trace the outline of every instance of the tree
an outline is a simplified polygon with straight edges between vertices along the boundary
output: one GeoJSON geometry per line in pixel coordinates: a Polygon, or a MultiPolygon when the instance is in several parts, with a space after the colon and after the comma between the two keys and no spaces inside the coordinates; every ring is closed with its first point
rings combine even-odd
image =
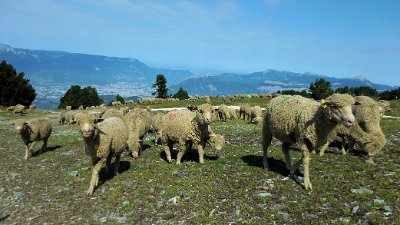
{"type": "Polygon", "coordinates": [[[347,86],[343,87],[341,87],[336,89],[335,91],[336,93],[345,94],[349,94],[350,92],[349,87],[347,86]]]}
{"type": "Polygon", "coordinates": [[[187,91],[185,91],[181,86],[180,89],[171,97],[176,98],[178,98],[180,100],[184,100],[189,98],[187,91]]]}
{"type": "Polygon", "coordinates": [[[158,74],[160,75],[157,75],[155,83],[152,84],[152,88],[156,88],[156,91],[151,94],[157,98],[164,98],[162,99],[168,98],[168,94],[167,81],[164,75],[162,74],[158,74]]]}
{"type": "Polygon", "coordinates": [[[82,89],[79,85],[74,85],[70,87],[70,88],[64,95],[60,100],[60,104],[58,108],[64,108],[71,105],[72,109],[77,109],[81,105],[84,107],[100,105],[102,102],[98,95],[96,88],[89,86],[82,89]]]}
{"type": "Polygon", "coordinates": [[[24,79],[24,72],[17,73],[12,65],[3,60],[0,65],[0,105],[9,106],[19,104],[23,105],[28,106],[33,102],[36,96],[35,88],[29,83],[29,79],[24,79]]]}
{"type": "Polygon", "coordinates": [[[311,97],[317,100],[319,100],[327,97],[333,94],[333,90],[332,90],[330,82],[325,80],[326,79],[320,78],[322,79],[315,79],[317,80],[313,83],[311,83],[309,88],[311,93],[311,97]]]}
{"type": "Polygon", "coordinates": [[[305,97],[311,97],[310,94],[311,93],[309,93],[305,90],[300,91],[290,90],[282,90],[277,92],[278,94],[289,95],[299,95],[305,97]]]}
{"type": "Polygon", "coordinates": [[[117,95],[115,99],[115,101],[119,101],[123,104],[125,104],[125,99],[123,97],[118,94],[117,95]]]}

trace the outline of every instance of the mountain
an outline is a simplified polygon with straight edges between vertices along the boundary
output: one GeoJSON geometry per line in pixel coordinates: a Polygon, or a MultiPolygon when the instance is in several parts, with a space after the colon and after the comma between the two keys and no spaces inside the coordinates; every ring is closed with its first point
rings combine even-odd
{"type": "Polygon", "coordinates": [[[17,72],[24,72],[26,77],[30,80],[38,94],[35,102],[39,107],[43,106],[46,108],[58,106],[59,100],[70,86],[77,84],[83,87],[90,85],[97,88],[99,94],[107,95],[138,96],[147,97],[152,92],[151,85],[155,80],[157,74],[164,74],[167,80],[169,85],[173,84],[186,78],[192,76],[192,72],[181,70],[160,69],[150,67],[136,59],[112,57],[54,51],[33,50],[16,48],[0,44],[0,61],[4,60],[13,65],[17,72]]]}
{"type": "Polygon", "coordinates": [[[33,50],[16,48],[0,44],[0,61],[5,60],[13,65],[17,72],[24,72],[37,92],[37,96],[34,103],[39,107],[48,109],[57,107],[61,98],[71,85],[90,86],[95,87],[100,95],[108,96],[107,101],[117,94],[124,96],[149,97],[153,91],[151,85],[155,80],[157,74],[164,74],[167,80],[170,94],[176,93],[181,86],[191,95],[224,95],[244,93],[270,93],[285,89],[303,90],[308,88],[310,83],[314,82],[317,78],[323,78],[331,82],[333,88],[347,86],[351,87],[362,86],[368,86],[381,91],[395,88],[390,86],[375,84],[363,77],[347,78],[337,78],[308,73],[298,73],[283,71],[269,70],[247,74],[224,73],[216,75],[200,76],[189,71],[152,68],[141,62],[137,59],[112,57],[56,51],[33,50]]]}
{"type": "Polygon", "coordinates": [[[285,71],[269,70],[258,72],[248,74],[243,74],[225,73],[212,76],[196,77],[187,79],[177,84],[170,87],[172,93],[177,91],[181,86],[192,95],[226,95],[244,93],[272,93],[283,89],[301,90],[308,89],[310,84],[317,79],[322,78],[330,82],[333,88],[348,86],[349,87],[368,86],[377,90],[382,91],[395,88],[394,87],[385,85],[374,84],[365,78],[361,77],[349,78],[337,78],[308,73],[297,73],[285,71]]]}

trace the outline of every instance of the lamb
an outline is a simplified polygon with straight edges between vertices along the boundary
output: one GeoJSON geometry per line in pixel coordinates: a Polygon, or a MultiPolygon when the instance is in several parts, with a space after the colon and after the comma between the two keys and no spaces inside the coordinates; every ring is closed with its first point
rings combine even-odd
{"type": "MultiPolygon", "coordinates": [[[[174,143],[179,143],[179,152],[177,156],[176,164],[179,165],[188,145],[197,144],[198,146],[199,161],[201,164],[204,163],[204,149],[207,142],[208,141],[213,138],[218,138],[217,136],[213,136],[209,131],[208,121],[204,117],[202,114],[194,112],[187,110],[177,110],[169,112],[163,116],[162,128],[161,141],[162,139],[163,148],[166,154],[168,163],[172,162],[171,153],[172,148],[174,143]]],[[[208,143],[213,146],[216,141],[208,143]]],[[[223,148],[220,146],[214,146],[218,148],[223,148]]]]}
{"type": "Polygon", "coordinates": [[[66,118],[65,113],[63,113],[63,112],[59,114],[58,119],[60,125],[64,125],[65,123],[66,118]]]}
{"type": "Polygon", "coordinates": [[[15,121],[14,126],[15,124],[15,129],[20,135],[26,147],[26,150],[24,159],[26,160],[31,157],[34,152],[34,148],[37,142],[43,140],[44,142],[43,146],[39,151],[47,149],[48,138],[49,138],[53,129],[50,118],[39,117],[27,120],[20,119],[15,121]]]}
{"type": "MultiPolygon", "coordinates": [[[[380,127],[381,113],[381,108],[378,103],[374,100],[368,97],[364,96],[357,96],[354,98],[356,103],[353,109],[355,117],[356,115],[357,124],[353,127],[347,128],[342,125],[338,125],[331,133],[328,137],[326,144],[321,147],[320,152],[320,156],[323,156],[325,151],[328,147],[331,142],[335,139],[338,134],[342,139],[342,143],[341,150],[343,155],[347,154],[346,153],[345,146],[345,137],[350,137],[349,148],[350,152],[353,148],[355,143],[356,143],[367,152],[370,157],[372,157],[378,153],[380,152],[386,143],[386,139],[380,127]]],[[[373,163],[372,158],[367,162],[373,163]]]]}
{"type": "Polygon", "coordinates": [[[152,123],[150,111],[138,108],[137,108],[127,113],[124,117],[124,121],[127,126],[129,131],[128,142],[128,147],[133,157],[136,158],[138,157],[142,149],[143,145],[143,140],[145,136],[148,132],[152,123]]]}
{"type": "Polygon", "coordinates": [[[302,161],[304,169],[304,188],[307,190],[312,190],[309,173],[310,153],[325,143],[330,132],[340,123],[350,127],[355,125],[355,119],[352,110],[352,106],[355,102],[353,97],[347,94],[333,94],[327,98],[322,105],[316,101],[299,96],[281,95],[271,100],[268,104],[264,114],[263,129],[263,160],[264,168],[268,170],[267,152],[273,136],[283,142],[282,149],[285,155],[287,169],[292,173],[298,169],[302,161]],[[302,153],[302,159],[292,166],[289,150],[290,146],[296,142],[302,153]]]}
{"type": "Polygon", "coordinates": [[[250,121],[257,124],[262,122],[262,110],[260,106],[254,106],[250,108],[250,121]]]}
{"type": "Polygon", "coordinates": [[[82,123],[80,131],[84,140],[85,152],[91,159],[93,166],[92,175],[89,188],[87,191],[87,195],[92,195],[96,186],[98,185],[99,179],[99,173],[105,162],[106,164],[106,171],[107,175],[112,175],[110,172],[111,159],[115,156],[115,164],[113,174],[119,172],[119,167],[121,155],[124,150],[127,146],[128,134],[128,130],[123,120],[117,117],[110,117],[97,124],[94,119],[86,121],[82,121],[82,123]]]}

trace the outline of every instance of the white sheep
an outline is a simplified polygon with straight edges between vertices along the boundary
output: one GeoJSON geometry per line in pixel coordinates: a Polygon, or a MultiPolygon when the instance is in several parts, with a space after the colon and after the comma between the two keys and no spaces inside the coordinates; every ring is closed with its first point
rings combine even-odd
{"type": "Polygon", "coordinates": [[[129,131],[128,142],[128,147],[133,157],[136,158],[138,157],[143,147],[143,143],[145,135],[147,134],[151,126],[152,122],[151,115],[148,110],[137,108],[127,113],[124,117],[124,121],[127,126],[129,131]]]}
{"type": "MultiPolygon", "coordinates": [[[[176,110],[169,112],[163,116],[161,138],[163,146],[168,162],[172,162],[171,153],[174,143],[179,143],[179,151],[176,163],[177,165],[181,164],[181,160],[186,150],[188,145],[191,146],[191,144],[198,144],[199,163],[204,163],[204,149],[207,142],[212,138],[219,138],[216,136],[210,135],[209,130],[208,122],[201,113],[192,112],[188,110],[176,110]]],[[[209,142],[212,146],[215,143],[209,142]]]]}
{"type": "Polygon", "coordinates": [[[115,164],[113,173],[118,173],[119,171],[120,158],[122,153],[127,146],[128,134],[128,130],[123,120],[117,117],[110,117],[99,123],[94,120],[82,121],[82,123],[80,131],[83,137],[85,148],[85,152],[91,159],[93,167],[92,175],[89,188],[87,191],[87,195],[92,195],[96,186],[98,185],[99,179],[99,173],[104,164],[106,164],[106,172],[108,176],[112,175],[110,172],[111,159],[115,156],[115,164]]]}
{"type": "Polygon", "coordinates": [[[252,123],[256,123],[257,124],[262,122],[262,110],[260,106],[254,106],[250,108],[250,120],[252,123]]]}
{"type": "Polygon", "coordinates": [[[327,98],[323,104],[313,100],[299,96],[282,95],[275,98],[270,101],[267,106],[264,114],[263,129],[263,162],[265,170],[269,168],[267,157],[268,147],[272,140],[272,136],[283,142],[282,149],[285,155],[287,169],[292,173],[298,169],[302,161],[304,168],[304,189],[312,189],[309,173],[310,153],[314,150],[325,144],[328,134],[340,123],[349,126],[354,126],[355,120],[352,110],[352,105],[355,103],[354,98],[346,94],[333,94],[327,98]],[[303,153],[302,159],[292,166],[289,150],[291,145],[296,143],[303,153]]]}
{"type": "Polygon", "coordinates": [[[43,140],[44,144],[40,150],[46,150],[47,148],[48,139],[50,136],[53,128],[51,122],[50,118],[38,117],[40,118],[35,118],[27,120],[19,119],[14,122],[15,129],[20,135],[26,147],[26,150],[24,159],[26,160],[31,157],[34,152],[34,148],[37,142],[43,140]]]}

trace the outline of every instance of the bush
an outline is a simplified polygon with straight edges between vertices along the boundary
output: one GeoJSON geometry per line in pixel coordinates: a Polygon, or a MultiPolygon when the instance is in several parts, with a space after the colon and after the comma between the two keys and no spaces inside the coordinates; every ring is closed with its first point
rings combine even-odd
{"type": "Polygon", "coordinates": [[[172,96],[174,98],[178,98],[180,100],[184,100],[189,98],[187,91],[185,91],[181,86],[180,88],[177,92],[177,93],[172,96]]]}

